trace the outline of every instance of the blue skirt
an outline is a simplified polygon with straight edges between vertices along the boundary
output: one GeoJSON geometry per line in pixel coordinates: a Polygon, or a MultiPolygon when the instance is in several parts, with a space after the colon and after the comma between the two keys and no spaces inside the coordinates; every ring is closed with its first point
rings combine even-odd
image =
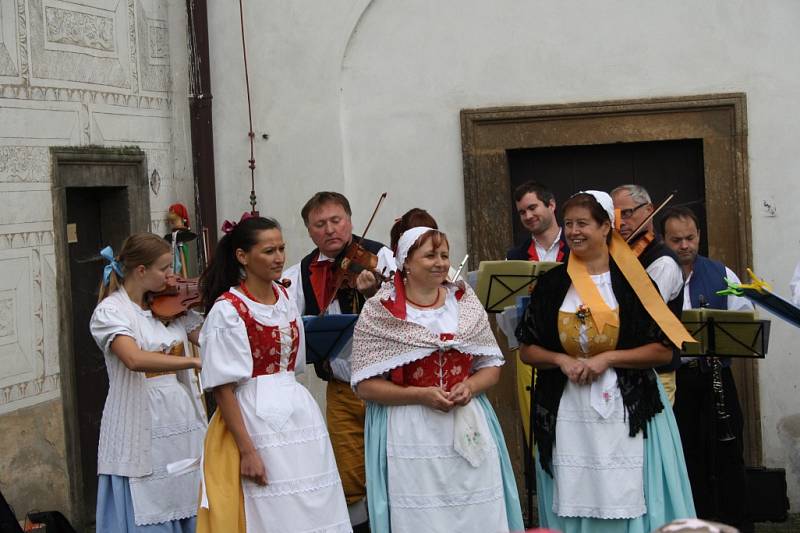
{"type": "Polygon", "coordinates": [[[643,471],[646,514],[632,519],[602,519],[558,516],[552,510],[553,478],[542,470],[537,454],[536,465],[536,476],[539,518],[541,527],[554,529],[564,533],[648,533],[676,519],[696,517],[694,505],[679,433],[672,409],[660,381],[658,387],[665,408],[647,423],[647,436],[644,440],[645,453],[643,471]]]}
{"type": "Polygon", "coordinates": [[[194,533],[196,524],[196,516],[183,519],[142,526],[136,526],[134,518],[134,510],[128,478],[114,475],[99,475],[98,484],[98,494],[96,514],[96,533],[194,533]]]}

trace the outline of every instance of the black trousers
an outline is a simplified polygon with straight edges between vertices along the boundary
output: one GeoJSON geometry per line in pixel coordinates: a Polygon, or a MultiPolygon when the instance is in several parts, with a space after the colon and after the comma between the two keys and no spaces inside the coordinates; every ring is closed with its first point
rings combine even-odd
{"type": "Polygon", "coordinates": [[[681,437],[696,510],[699,518],[715,520],[737,527],[744,533],[754,531],[748,507],[746,472],[743,457],[743,417],[732,374],[730,368],[723,368],[721,372],[726,411],[730,416],[730,429],[735,439],[728,442],[719,442],[718,435],[720,431],[712,385],[712,372],[706,371],[695,362],[681,366],[677,372],[674,410],[681,437]]]}

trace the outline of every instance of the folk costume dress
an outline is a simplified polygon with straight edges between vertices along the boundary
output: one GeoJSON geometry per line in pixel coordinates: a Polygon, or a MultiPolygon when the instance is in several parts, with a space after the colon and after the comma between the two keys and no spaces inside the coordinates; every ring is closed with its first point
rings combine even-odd
{"type": "Polygon", "coordinates": [[[227,429],[218,410],[212,419],[205,445],[203,490],[198,520],[198,532],[226,533],[230,532],[275,533],[297,532],[348,533],[351,529],[342,487],[324,420],[316,403],[308,391],[295,380],[295,371],[302,372],[305,365],[305,348],[302,320],[283,288],[273,284],[277,300],[274,305],[261,304],[248,295],[244,286],[234,287],[220,297],[209,313],[201,334],[204,386],[208,389],[229,383],[236,383],[235,394],[248,432],[264,463],[267,479],[265,487],[240,477],[240,456],[233,437],[227,429]]]}
{"type": "Polygon", "coordinates": [[[147,373],[130,371],[111,350],[111,342],[119,335],[131,337],[142,350],[168,353],[178,356],[184,355],[188,347],[187,334],[202,326],[202,317],[192,311],[166,325],[131,300],[122,286],[99,303],[92,316],[89,329],[103,353],[109,378],[109,391],[103,411],[98,449],[98,468],[99,480],[96,525],[97,532],[184,533],[194,532],[200,474],[199,466],[203,440],[207,424],[194,370],[147,373]]]}
{"type": "MultiPolygon", "coordinates": [[[[469,402],[446,413],[420,405],[386,406],[367,401],[365,444],[370,525],[372,533],[441,532],[463,531],[487,533],[523,529],[516,485],[499,423],[485,395],[481,394],[469,402]]],[[[382,376],[402,386],[439,386],[448,391],[483,367],[503,365],[502,355],[491,332],[484,310],[469,286],[449,284],[445,305],[429,310],[414,309],[399,301],[392,287],[386,286],[366,303],[355,329],[352,359],[354,388],[363,380],[382,376]]]]}
{"type": "MultiPolygon", "coordinates": [[[[592,385],[578,385],[568,381],[560,369],[539,369],[534,396],[534,437],[537,447],[537,489],[540,525],[567,533],[588,532],[613,532],[646,533],[675,519],[696,516],[676,422],[668,400],[654,370],[608,368],[592,385]]],[[[517,333],[520,342],[576,357],[587,358],[608,350],[633,348],[654,342],[668,342],[657,324],[650,316],[614,261],[610,260],[610,272],[590,277],[604,302],[618,319],[617,325],[607,324],[599,331],[592,316],[573,285],[565,265],[557,266],[539,279],[517,333]]]]}

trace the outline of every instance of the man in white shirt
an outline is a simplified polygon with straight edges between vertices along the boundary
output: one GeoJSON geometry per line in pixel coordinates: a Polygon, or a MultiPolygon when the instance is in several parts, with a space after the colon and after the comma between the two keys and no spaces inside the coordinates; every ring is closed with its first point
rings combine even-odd
{"type": "MultiPolygon", "coordinates": [[[[316,193],[303,207],[301,214],[309,235],[316,247],[298,263],[287,269],[283,276],[291,281],[289,293],[302,315],[319,315],[323,310],[328,314],[358,314],[365,300],[377,291],[380,283],[374,274],[364,269],[358,276],[355,289],[335,287],[334,279],[341,264],[339,258],[353,241],[350,203],[341,193],[324,191],[316,193]]],[[[366,499],[363,432],[365,413],[364,403],[354,394],[350,386],[350,357],[352,345],[350,340],[333,361],[319,361],[314,364],[317,375],[328,382],[326,393],[326,415],[330,437],[344,489],[354,533],[369,532],[366,499]]],[[[380,242],[355,239],[368,251],[378,256],[378,272],[393,270],[395,263],[393,253],[380,242]]]]}
{"type": "Polygon", "coordinates": [[[561,227],[557,223],[555,215],[556,205],[555,198],[551,192],[539,183],[532,181],[528,181],[517,187],[513,194],[516,208],[522,224],[531,236],[518,245],[508,250],[506,258],[510,260],[528,260],[532,261],[563,262],[568,251],[561,227]]]}
{"type": "MultiPolygon", "coordinates": [[[[633,184],[627,184],[616,187],[611,192],[615,210],[619,210],[619,232],[624,239],[633,238],[629,243],[635,251],[641,239],[651,239],[647,245],[642,247],[638,257],[648,274],[653,279],[663,299],[676,316],[680,318],[683,300],[683,275],[674,253],[669,249],[655,232],[652,220],[642,226],[634,237],[634,231],[647,219],[654,209],[649,193],[643,187],[633,184]]],[[[674,402],[675,392],[675,372],[680,365],[680,357],[676,350],[672,362],[656,369],[671,402],[674,402]]]]}
{"type": "MultiPolygon", "coordinates": [[[[730,418],[730,429],[735,438],[730,441],[720,441],[718,437],[716,399],[713,390],[713,374],[707,361],[695,358],[685,358],[677,374],[677,389],[674,410],[680,433],[698,517],[718,520],[737,527],[741,532],[754,531],[748,510],[746,473],[743,458],[743,417],[730,367],[730,359],[722,359],[721,379],[726,412],[730,418]]],[[[684,309],[704,307],[733,310],[751,311],[754,307],[747,299],[734,296],[721,296],[716,292],[727,287],[726,278],[738,283],[739,279],[730,269],[718,262],[699,255],[700,233],[696,216],[689,208],[673,207],[664,212],[661,225],[666,244],[676,253],[686,278],[684,289],[684,309]]]]}

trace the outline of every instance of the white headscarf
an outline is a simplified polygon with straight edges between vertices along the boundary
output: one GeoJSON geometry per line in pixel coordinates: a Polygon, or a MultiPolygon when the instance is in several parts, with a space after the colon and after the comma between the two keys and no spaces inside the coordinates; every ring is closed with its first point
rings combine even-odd
{"type": "Polygon", "coordinates": [[[401,236],[398,242],[395,258],[398,271],[403,271],[409,250],[419,238],[420,236],[429,231],[438,231],[433,228],[422,226],[407,229],[401,236]]]}
{"type": "Polygon", "coordinates": [[[607,213],[611,223],[611,227],[613,228],[615,224],[615,213],[612,198],[606,192],[594,190],[588,190],[586,191],[581,191],[575,194],[588,194],[594,197],[596,200],[607,213]]]}

